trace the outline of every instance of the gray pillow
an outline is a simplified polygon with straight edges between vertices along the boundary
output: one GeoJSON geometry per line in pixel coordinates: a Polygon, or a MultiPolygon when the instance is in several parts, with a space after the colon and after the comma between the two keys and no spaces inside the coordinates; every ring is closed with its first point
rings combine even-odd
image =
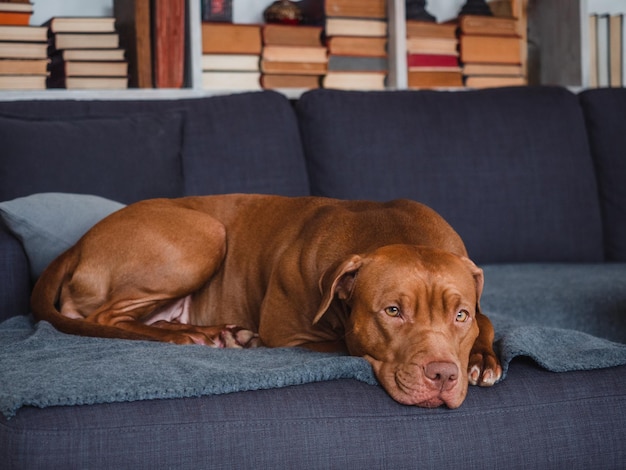
{"type": "Polygon", "coordinates": [[[29,261],[30,270],[32,278],[36,279],[51,261],[74,244],[85,233],[99,221],[108,215],[124,207],[124,205],[98,196],[89,195],[58,193],[40,193],[0,203],[0,217],[10,231],[21,241],[29,261]]]}

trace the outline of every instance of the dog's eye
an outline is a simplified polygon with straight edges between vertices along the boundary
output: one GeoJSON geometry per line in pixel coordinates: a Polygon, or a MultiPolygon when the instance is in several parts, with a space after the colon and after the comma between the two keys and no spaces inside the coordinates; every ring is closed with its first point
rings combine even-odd
{"type": "Polygon", "coordinates": [[[458,322],[466,322],[469,318],[469,313],[468,311],[463,309],[458,312],[455,319],[458,322]]]}
{"type": "Polygon", "coordinates": [[[400,310],[398,307],[394,306],[392,306],[385,308],[385,310],[384,310],[387,315],[391,317],[398,317],[400,314],[400,310]]]}

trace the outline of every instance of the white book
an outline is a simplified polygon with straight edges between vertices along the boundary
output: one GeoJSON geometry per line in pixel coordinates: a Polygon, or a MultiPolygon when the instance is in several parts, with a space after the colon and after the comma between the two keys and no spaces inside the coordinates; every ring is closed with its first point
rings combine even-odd
{"type": "Polygon", "coordinates": [[[202,73],[202,83],[204,89],[215,90],[261,90],[261,84],[260,80],[261,76],[260,72],[239,72],[217,71],[206,71],[202,73]]]}
{"type": "Polygon", "coordinates": [[[259,55],[241,54],[204,54],[201,59],[202,69],[204,71],[214,70],[229,71],[260,71],[259,63],[260,59],[259,55]]]}

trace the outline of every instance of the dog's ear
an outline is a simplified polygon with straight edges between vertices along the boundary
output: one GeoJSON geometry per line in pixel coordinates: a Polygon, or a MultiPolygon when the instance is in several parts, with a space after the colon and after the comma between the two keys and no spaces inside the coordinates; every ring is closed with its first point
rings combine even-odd
{"type": "Polygon", "coordinates": [[[467,265],[474,278],[475,283],[476,287],[477,308],[483,291],[484,283],[484,275],[483,270],[476,265],[473,261],[466,257],[461,257],[462,261],[467,265]]]}
{"type": "Polygon", "coordinates": [[[354,255],[342,262],[336,267],[330,269],[324,273],[319,282],[319,286],[322,296],[322,300],[318,310],[313,320],[313,324],[317,323],[328,309],[335,296],[343,300],[349,299],[352,293],[357,272],[363,264],[363,258],[357,255],[354,255]]]}

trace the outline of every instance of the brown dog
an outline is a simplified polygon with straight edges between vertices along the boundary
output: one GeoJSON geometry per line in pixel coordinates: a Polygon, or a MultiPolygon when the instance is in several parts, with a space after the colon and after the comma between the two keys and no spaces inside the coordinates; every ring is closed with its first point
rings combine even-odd
{"type": "Polygon", "coordinates": [[[290,198],[254,195],[230,195],[142,201],[124,208],[98,223],[73,247],[56,259],[44,272],[33,290],[32,307],[37,319],[49,321],[62,331],[81,335],[154,340],[184,344],[197,343],[216,347],[303,346],[322,351],[344,351],[367,358],[384,388],[400,403],[431,407],[445,404],[451,408],[459,407],[466,395],[468,384],[492,385],[501,377],[501,369],[492,348],[493,329],[488,319],[480,313],[479,300],[483,285],[483,272],[469,260],[460,237],[437,213],[419,203],[402,200],[385,203],[339,201],[322,198],[290,198]]]}

